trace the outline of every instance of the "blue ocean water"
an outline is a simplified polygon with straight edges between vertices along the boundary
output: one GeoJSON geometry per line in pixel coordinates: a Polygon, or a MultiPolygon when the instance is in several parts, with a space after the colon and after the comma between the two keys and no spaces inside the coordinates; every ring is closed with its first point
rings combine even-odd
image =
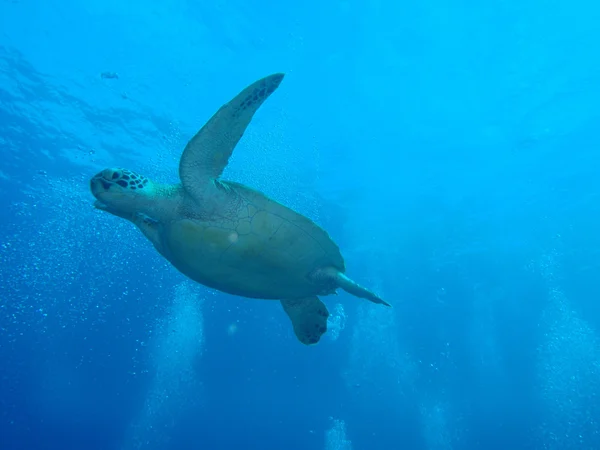
{"type": "Polygon", "coordinates": [[[232,0],[226,2],[81,0],[0,0],[0,424],[0,450],[258,449],[262,450],[515,449],[600,449],[600,288],[597,282],[600,220],[600,84],[600,6],[588,1],[447,1],[395,2],[387,0],[286,3],[232,0]],[[287,74],[280,87],[259,110],[233,155],[223,177],[250,185],[313,219],[329,231],[344,253],[349,275],[393,304],[392,310],[345,294],[323,297],[331,314],[328,332],[315,347],[300,345],[279,302],[243,299],[194,284],[170,266],[132,224],[94,208],[88,180],[105,167],[127,167],[162,183],[178,183],[178,161],[185,144],[219,107],[252,81],[277,71],[287,74]]]}

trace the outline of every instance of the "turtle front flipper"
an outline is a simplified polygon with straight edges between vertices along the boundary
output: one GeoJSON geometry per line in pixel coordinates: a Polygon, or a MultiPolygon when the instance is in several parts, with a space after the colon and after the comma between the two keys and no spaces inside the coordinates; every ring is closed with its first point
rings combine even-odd
{"type": "Polygon", "coordinates": [[[206,189],[214,188],[214,182],[222,174],[235,147],[245,131],[255,113],[262,104],[277,88],[284,77],[280,72],[261,79],[248,86],[229,102],[223,105],[187,144],[180,159],[179,174],[183,186],[190,196],[199,202],[205,198],[206,189]]]}
{"type": "Polygon", "coordinates": [[[291,299],[281,300],[284,310],[292,321],[294,332],[301,343],[308,345],[312,345],[316,344],[327,330],[327,321],[329,313],[324,303],[315,296],[298,299],[291,299]]]}

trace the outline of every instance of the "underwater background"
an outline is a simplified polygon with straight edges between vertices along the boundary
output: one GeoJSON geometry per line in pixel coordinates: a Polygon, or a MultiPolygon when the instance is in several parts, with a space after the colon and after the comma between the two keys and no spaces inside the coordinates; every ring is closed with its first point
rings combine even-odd
{"type": "Polygon", "coordinates": [[[588,0],[422,1],[363,0],[286,2],[161,0],[0,0],[0,449],[147,449],[376,450],[399,449],[600,449],[600,234],[600,52],[600,6],[588,0]],[[191,282],[169,265],[131,223],[94,209],[88,179],[107,166],[126,167],[163,183],[176,183],[179,157],[187,141],[223,103],[255,80],[276,71],[287,73],[282,85],[260,109],[234,153],[223,177],[255,187],[321,224],[342,248],[349,275],[394,305],[390,309],[341,293],[323,298],[330,311],[329,330],[316,347],[299,344],[279,303],[225,295],[191,282]]]}

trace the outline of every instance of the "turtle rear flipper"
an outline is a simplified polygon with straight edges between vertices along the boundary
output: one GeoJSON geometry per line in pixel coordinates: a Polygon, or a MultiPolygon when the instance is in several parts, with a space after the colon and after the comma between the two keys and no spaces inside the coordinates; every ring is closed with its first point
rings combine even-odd
{"type": "Polygon", "coordinates": [[[327,321],[329,313],[324,303],[317,296],[312,296],[299,299],[287,299],[281,300],[284,310],[292,321],[294,332],[297,337],[303,344],[310,345],[316,344],[327,330],[327,321]]]}

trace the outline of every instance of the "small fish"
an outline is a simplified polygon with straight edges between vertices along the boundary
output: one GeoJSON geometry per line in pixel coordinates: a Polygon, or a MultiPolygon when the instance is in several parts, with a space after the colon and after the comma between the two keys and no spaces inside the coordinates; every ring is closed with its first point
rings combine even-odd
{"type": "Polygon", "coordinates": [[[102,72],[100,76],[101,76],[102,79],[118,79],[119,77],[117,73],[115,72],[102,72]]]}

